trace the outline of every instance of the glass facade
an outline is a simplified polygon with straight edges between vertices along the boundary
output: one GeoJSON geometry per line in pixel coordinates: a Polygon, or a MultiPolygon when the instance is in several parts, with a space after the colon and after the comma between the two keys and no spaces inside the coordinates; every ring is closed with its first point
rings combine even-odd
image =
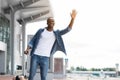
{"type": "Polygon", "coordinates": [[[9,41],[10,37],[9,39],[10,35],[10,24],[8,19],[1,15],[0,16],[0,41],[5,42],[5,43],[9,42],[9,41]]]}
{"type": "Polygon", "coordinates": [[[1,14],[0,15],[0,41],[1,41],[7,44],[7,74],[9,71],[9,69],[10,57],[9,49],[10,45],[9,47],[10,37],[10,22],[6,17],[1,14]]]}

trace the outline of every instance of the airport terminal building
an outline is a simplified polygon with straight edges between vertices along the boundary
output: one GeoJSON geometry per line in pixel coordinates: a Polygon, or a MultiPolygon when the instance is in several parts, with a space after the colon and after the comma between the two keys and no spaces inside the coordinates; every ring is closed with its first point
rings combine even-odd
{"type": "MultiPolygon", "coordinates": [[[[45,20],[49,17],[53,17],[53,14],[51,8],[50,1],[48,0],[0,0],[0,74],[10,74],[14,75],[17,74],[26,74],[26,64],[25,55],[23,54],[25,49],[25,42],[26,44],[25,35],[26,35],[25,30],[26,32],[25,28],[27,23],[39,21],[45,20]]],[[[50,69],[52,69],[51,67],[50,69]]]]}
{"type": "MultiPolygon", "coordinates": [[[[13,75],[28,75],[29,73],[29,68],[30,56],[27,56],[27,59],[25,54],[24,56],[24,51],[26,47],[27,41],[29,41],[32,36],[28,36],[26,33],[26,24],[29,23],[46,20],[49,17],[53,17],[53,14],[50,2],[49,0],[0,0],[0,75],[8,74],[13,75]]],[[[62,58],[59,59],[55,58],[54,60],[53,55],[50,59],[50,62],[48,75],[47,79],[52,80],[54,76],[53,76],[55,71],[55,74],[58,74],[57,77],[62,76],[62,77],[64,76],[66,72],[65,73],[66,68],[65,63],[66,59],[62,58]],[[57,64],[59,63],[63,64],[61,65],[57,64]],[[54,68],[55,67],[57,68],[54,68]]],[[[39,70],[37,70],[37,73],[35,77],[35,80],[40,79],[37,77],[40,77],[39,70]]]]}

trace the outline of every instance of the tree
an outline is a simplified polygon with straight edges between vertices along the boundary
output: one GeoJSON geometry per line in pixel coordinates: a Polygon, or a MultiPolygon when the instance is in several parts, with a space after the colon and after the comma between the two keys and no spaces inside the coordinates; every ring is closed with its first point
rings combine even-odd
{"type": "Polygon", "coordinates": [[[72,66],[70,70],[73,71],[76,69],[72,66]]]}
{"type": "Polygon", "coordinates": [[[103,71],[115,71],[115,68],[103,68],[103,71]]]}
{"type": "Polygon", "coordinates": [[[81,70],[80,67],[76,67],[76,71],[80,71],[81,70]]]}
{"type": "Polygon", "coordinates": [[[86,68],[82,67],[76,67],[76,71],[88,71],[86,68]]]}
{"type": "Polygon", "coordinates": [[[91,71],[101,71],[101,69],[97,68],[91,68],[91,71]]]}

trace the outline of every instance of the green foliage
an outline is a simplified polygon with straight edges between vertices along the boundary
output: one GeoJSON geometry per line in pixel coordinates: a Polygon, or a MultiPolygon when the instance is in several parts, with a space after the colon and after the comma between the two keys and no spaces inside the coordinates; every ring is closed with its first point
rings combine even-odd
{"type": "Polygon", "coordinates": [[[76,67],[76,71],[87,71],[87,69],[83,67],[76,67]]]}
{"type": "Polygon", "coordinates": [[[89,69],[82,67],[77,66],[79,67],[74,68],[76,67],[71,67],[70,71],[103,71],[101,70],[106,71],[115,71],[117,69],[113,68],[93,68],[89,69]]]}
{"type": "Polygon", "coordinates": [[[76,69],[73,67],[72,66],[70,70],[73,71],[76,69]]]}
{"type": "Polygon", "coordinates": [[[101,71],[101,69],[99,68],[91,68],[90,71],[101,71]]]}
{"type": "Polygon", "coordinates": [[[117,69],[113,68],[103,68],[103,71],[115,71],[117,69]]]}

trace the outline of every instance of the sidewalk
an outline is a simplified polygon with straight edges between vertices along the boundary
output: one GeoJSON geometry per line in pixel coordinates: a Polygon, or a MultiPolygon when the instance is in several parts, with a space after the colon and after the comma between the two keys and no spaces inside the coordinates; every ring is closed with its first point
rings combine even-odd
{"type": "MultiPolygon", "coordinates": [[[[0,80],[13,80],[13,76],[0,76],[0,80]]],[[[52,79],[55,80],[81,80],[79,79],[66,78],[61,78],[59,79],[52,79]]]]}
{"type": "Polygon", "coordinates": [[[0,80],[13,80],[13,76],[9,75],[0,75],[0,80]]]}
{"type": "MultiPolygon", "coordinates": [[[[119,78],[111,77],[106,78],[96,77],[90,77],[86,76],[72,75],[67,75],[67,77],[63,78],[57,78],[52,80],[120,80],[120,76],[119,78]]],[[[8,75],[0,75],[0,80],[13,80],[14,76],[8,75]]]]}
{"type": "MultiPolygon", "coordinates": [[[[14,76],[10,75],[0,75],[0,80],[13,80],[14,76]]],[[[72,80],[74,79],[66,78],[62,78],[58,79],[52,79],[55,80],[72,80]]]]}

